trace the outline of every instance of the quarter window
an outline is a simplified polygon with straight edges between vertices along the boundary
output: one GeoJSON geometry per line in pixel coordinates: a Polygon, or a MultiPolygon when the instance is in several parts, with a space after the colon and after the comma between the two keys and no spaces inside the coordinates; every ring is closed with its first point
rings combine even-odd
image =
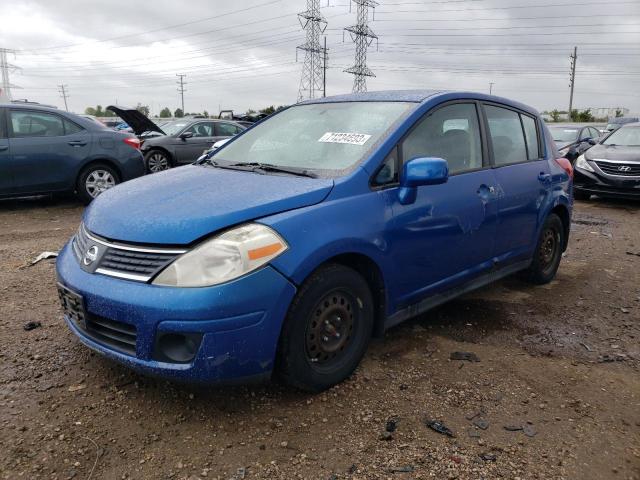
{"type": "Polygon", "coordinates": [[[52,137],[64,135],[64,128],[62,119],[56,115],[43,112],[21,111],[12,110],[10,113],[12,127],[14,136],[19,138],[32,137],[52,137]]]}
{"type": "Polygon", "coordinates": [[[72,122],[65,119],[64,122],[63,120],[64,124],[65,134],[68,135],[75,134],[80,132],[84,130],[83,128],[79,126],[72,122]]]}
{"type": "Polygon", "coordinates": [[[540,158],[540,154],[539,149],[537,128],[535,119],[527,115],[521,115],[522,123],[525,135],[526,142],[528,155],[528,160],[535,160],[540,158]]]}
{"type": "Polygon", "coordinates": [[[489,132],[493,147],[494,161],[496,165],[504,165],[518,163],[527,161],[527,153],[522,125],[520,119],[520,115],[515,111],[495,106],[485,105],[486,114],[489,126],[489,132]]]}
{"type": "Polygon", "coordinates": [[[397,147],[389,154],[378,171],[373,181],[373,186],[380,186],[397,184],[399,180],[398,163],[397,147]]]}
{"type": "Polygon", "coordinates": [[[418,157],[436,157],[445,159],[448,163],[450,173],[454,174],[483,167],[482,154],[482,147],[477,110],[475,104],[469,103],[462,103],[445,106],[434,111],[421,120],[402,143],[402,157],[403,163],[418,157]]]}

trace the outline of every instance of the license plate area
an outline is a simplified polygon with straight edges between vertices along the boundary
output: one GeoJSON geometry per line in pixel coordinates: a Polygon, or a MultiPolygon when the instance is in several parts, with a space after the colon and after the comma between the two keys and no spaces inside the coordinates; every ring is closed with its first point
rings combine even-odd
{"type": "Polygon", "coordinates": [[[79,327],[85,329],[86,327],[86,313],[84,305],[84,300],[81,295],[58,283],[58,294],[64,314],[79,327]]]}

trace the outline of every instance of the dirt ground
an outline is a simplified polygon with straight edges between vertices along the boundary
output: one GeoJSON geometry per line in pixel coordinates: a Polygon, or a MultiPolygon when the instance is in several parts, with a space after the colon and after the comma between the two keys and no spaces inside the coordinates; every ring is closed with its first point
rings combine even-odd
{"type": "Polygon", "coordinates": [[[42,251],[60,249],[78,226],[83,208],[69,200],[0,201],[0,479],[251,479],[255,478],[362,479],[640,479],[640,203],[594,200],[576,205],[571,239],[556,280],[548,286],[532,287],[512,277],[459,299],[389,331],[383,340],[374,341],[357,373],[348,381],[316,397],[273,385],[206,389],[172,384],[139,376],[88,351],[65,327],[57,301],[53,259],[21,268],[42,251]],[[456,436],[448,437],[425,426],[426,419],[444,423],[456,436]],[[449,360],[455,351],[476,353],[479,362],[449,360]],[[41,327],[25,331],[27,322],[41,322],[41,327]]]}

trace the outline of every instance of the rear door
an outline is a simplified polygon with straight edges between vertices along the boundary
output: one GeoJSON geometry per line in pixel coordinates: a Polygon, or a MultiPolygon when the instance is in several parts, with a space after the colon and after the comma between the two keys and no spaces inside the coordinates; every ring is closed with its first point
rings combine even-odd
{"type": "Polygon", "coordinates": [[[6,108],[0,108],[0,195],[4,195],[12,193],[13,181],[13,177],[10,159],[9,142],[7,132],[5,114],[6,116],[6,108]]]}
{"type": "Polygon", "coordinates": [[[85,129],[56,113],[44,111],[21,109],[9,109],[9,140],[16,193],[35,193],[68,190],[73,189],[78,168],[91,151],[91,135],[85,129]]]}
{"type": "Polygon", "coordinates": [[[193,135],[189,138],[177,138],[176,151],[176,158],[179,163],[190,163],[196,160],[203,152],[211,147],[215,141],[215,129],[214,122],[208,121],[204,121],[195,123],[183,131],[183,133],[189,132],[193,135]]]}
{"type": "Polygon", "coordinates": [[[539,210],[549,192],[551,179],[548,162],[543,157],[539,122],[535,117],[505,106],[493,104],[485,104],[484,109],[499,197],[498,202],[498,225],[495,246],[495,254],[503,265],[530,258],[535,245],[539,221],[539,210]]]}

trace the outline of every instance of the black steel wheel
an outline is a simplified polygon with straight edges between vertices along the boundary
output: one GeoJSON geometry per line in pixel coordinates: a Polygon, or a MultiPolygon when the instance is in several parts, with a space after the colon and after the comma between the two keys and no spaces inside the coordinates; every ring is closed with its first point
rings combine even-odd
{"type": "Polygon", "coordinates": [[[561,219],[554,213],[550,214],[542,228],[531,265],[528,270],[525,271],[526,277],[530,282],[537,284],[546,284],[553,280],[559,267],[565,242],[565,229],[561,219]]]}
{"type": "Polygon", "coordinates": [[[286,383],[306,391],[316,392],[321,391],[349,377],[356,368],[365,352],[373,331],[373,301],[369,287],[363,277],[353,269],[338,264],[330,264],[320,268],[305,281],[293,301],[281,332],[276,369],[278,374],[286,383]]]}

